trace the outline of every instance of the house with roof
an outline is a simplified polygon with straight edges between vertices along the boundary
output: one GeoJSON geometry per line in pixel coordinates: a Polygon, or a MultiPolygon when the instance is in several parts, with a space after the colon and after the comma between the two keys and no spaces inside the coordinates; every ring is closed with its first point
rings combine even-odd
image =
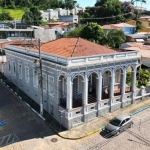
{"type": "MultiPolygon", "coordinates": [[[[42,71],[43,95],[43,103],[44,109],[66,128],[69,129],[104,115],[105,114],[114,111],[131,104],[141,99],[141,89],[135,88],[137,67],[139,59],[138,51],[119,51],[99,45],[81,38],[62,38],[44,43],[41,43],[42,71]],[[129,67],[132,71],[131,72],[132,75],[131,86],[126,84],[126,73],[129,67]],[[60,112],[63,112],[62,117],[60,122],[60,112]]],[[[6,53],[7,63],[4,67],[4,75],[12,82],[35,101],[36,103],[40,105],[40,93],[39,78],[40,70],[35,64],[35,62],[39,61],[39,52],[37,48],[32,42],[22,43],[16,41],[15,43],[6,44],[4,50],[6,53]]]]}
{"type": "Polygon", "coordinates": [[[131,51],[135,50],[139,52],[139,56],[141,57],[141,63],[140,61],[141,65],[143,65],[149,68],[150,66],[150,40],[149,43],[145,42],[144,43],[130,42],[124,43],[120,46],[120,50],[121,49],[125,51],[131,51]]]}
{"type": "Polygon", "coordinates": [[[146,34],[129,34],[131,35],[126,35],[126,42],[142,42],[147,41],[148,37],[148,35],[146,34]]]}
{"type": "Polygon", "coordinates": [[[102,28],[104,32],[108,32],[112,30],[113,29],[122,30],[122,28],[120,27],[115,26],[112,24],[108,24],[110,25],[104,25],[100,27],[102,28]]]}
{"type": "Polygon", "coordinates": [[[138,17],[138,22],[139,20],[143,28],[150,28],[150,16],[143,16],[139,18],[138,17]]]}
{"type": "Polygon", "coordinates": [[[46,26],[47,29],[49,27],[51,29],[55,29],[56,34],[62,34],[74,29],[76,27],[76,23],[68,22],[49,22],[46,26]]]}
{"type": "Polygon", "coordinates": [[[134,34],[136,30],[136,26],[135,25],[131,25],[126,23],[120,23],[118,24],[113,24],[113,26],[118,27],[119,27],[124,31],[125,35],[134,34]]]}

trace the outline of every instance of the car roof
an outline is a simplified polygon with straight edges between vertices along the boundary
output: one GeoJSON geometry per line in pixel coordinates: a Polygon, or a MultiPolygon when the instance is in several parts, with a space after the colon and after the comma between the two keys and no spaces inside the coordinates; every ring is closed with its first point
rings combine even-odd
{"type": "Polygon", "coordinates": [[[124,114],[114,117],[118,119],[120,120],[123,120],[127,118],[130,118],[131,116],[127,114],[124,114]]]}

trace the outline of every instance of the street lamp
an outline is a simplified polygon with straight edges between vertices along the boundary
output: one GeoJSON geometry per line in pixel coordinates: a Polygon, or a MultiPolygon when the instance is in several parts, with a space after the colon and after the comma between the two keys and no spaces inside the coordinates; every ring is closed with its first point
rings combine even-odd
{"type": "Polygon", "coordinates": [[[42,74],[42,63],[41,52],[40,39],[38,40],[38,44],[39,48],[38,46],[39,54],[39,59],[34,60],[34,61],[36,68],[39,68],[40,70],[40,113],[43,117],[43,84],[42,79],[43,81],[42,74]]]}

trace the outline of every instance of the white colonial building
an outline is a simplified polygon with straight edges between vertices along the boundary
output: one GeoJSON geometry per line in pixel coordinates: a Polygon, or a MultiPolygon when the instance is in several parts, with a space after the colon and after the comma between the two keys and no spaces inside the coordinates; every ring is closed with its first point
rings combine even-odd
{"type": "MultiPolygon", "coordinates": [[[[63,112],[62,125],[68,129],[93,119],[131,104],[140,99],[141,97],[141,89],[137,89],[135,85],[136,79],[137,66],[139,58],[137,51],[129,51],[123,52],[114,50],[88,41],[81,38],[62,38],[57,40],[45,43],[41,45],[42,55],[43,80],[44,108],[48,113],[52,114],[55,119],[60,122],[59,111],[63,112]],[[132,72],[132,77],[131,86],[126,85],[126,74],[128,69],[132,72]]],[[[39,54],[37,49],[31,43],[25,46],[19,43],[14,45],[6,45],[5,50],[7,58],[7,64],[4,68],[4,75],[23,91],[33,99],[36,103],[40,104],[40,90],[38,78],[39,72],[38,68],[36,68],[34,62],[38,60],[39,54]]]]}

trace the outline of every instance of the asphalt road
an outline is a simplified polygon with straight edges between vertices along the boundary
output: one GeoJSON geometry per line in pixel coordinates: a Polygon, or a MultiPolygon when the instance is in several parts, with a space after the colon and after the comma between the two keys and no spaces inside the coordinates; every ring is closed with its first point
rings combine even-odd
{"type": "Polygon", "coordinates": [[[7,145],[14,142],[27,140],[35,138],[43,138],[47,136],[53,135],[54,133],[45,123],[37,114],[32,111],[32,109],[27,106],[23,101],[16,98],[7,88],[4,84],[0,82],[0,147],[7,145]]]}
{"type": "MultiPolygon", "coordinates": [[[[106,138],[103,131],[94,134],[88,137],[82,139],[76,140],[70,140],[64,139],[54,134],[54,133],[37,114],[32,111],[32,109],[27,106],[22,100],[16,99],[14,95],[12,95],[10,91],[0,82],[0,147],[2,147],[2,150],[100,150],[98,149],[107,150],[126,150],[130,149],[135,150],[150,150],[150,109],[145,110],[139,113],[132,117],[134,122],[134,126],[128,131],[123,132],[119,136],[111,138],[106,138]]],[[[150,99],[146,100],[150,101],[150,99]]]]}

